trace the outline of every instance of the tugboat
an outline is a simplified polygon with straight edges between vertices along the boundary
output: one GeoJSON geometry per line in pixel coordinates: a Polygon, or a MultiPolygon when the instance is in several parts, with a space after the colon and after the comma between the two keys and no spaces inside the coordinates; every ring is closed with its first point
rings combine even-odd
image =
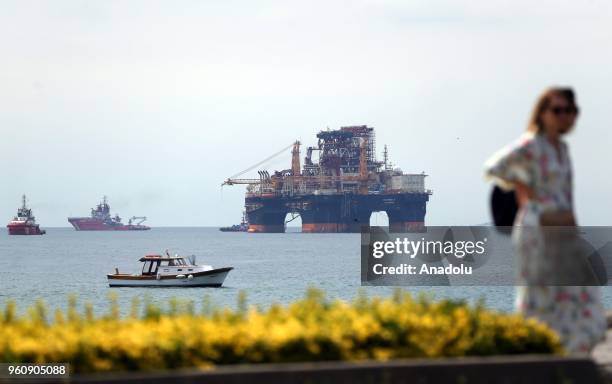
{"type": "Polygon", "coordinates": [[[39,228],[39,225],[35,223],[35,218],[32,213],[32,210],[26,206],[26,197],[25,193],[22,197],[22,207],[18,209],[17,214],[7,225],[9,235],[42,235],[46,233],[46,231],[39,228]]]}
{"type": "Polygon", "coordinates": [[[247,219],[246,212],[243,211],[243,213],[242,220],[240,224],[236,224],[229,227],[223,227],[219,228],[220,231],[225,232],[248,232],[249,224],[247,219]]]}
{"type": "Polygon", "coordinates": [[[102,202],[98,204],[96,208],[91,210],[91,217],[69,217],[68,220],[77,231],[117,231],[140,230],[150,230],[150,227],[142,224],[146,219],[146,217],[132,217],[126,225],[121,222],[121,218],[117,215],[111,218],[110,207],[107,201],[107,197],[104,195],[102,202]]]}
{"type": "Polygon", "coordinates": [[[108,282],[110,287],[221,287],[226,277],[233,267],[227,267],[215,269],[211,266],[207,265],[196,265],[195,256],[187,258],[176,255],[171,257],[166,250],[166,255],[147,255],[138,260],[143,263],[141,274],[131,274],[119,273],[118,268],[115,268],[115,273],[107,275],[108,282]]]}

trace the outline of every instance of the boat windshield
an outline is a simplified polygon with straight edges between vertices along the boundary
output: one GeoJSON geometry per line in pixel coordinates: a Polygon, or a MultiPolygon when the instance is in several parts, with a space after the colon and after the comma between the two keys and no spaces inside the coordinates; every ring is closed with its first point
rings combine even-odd
{"type": "Polygon", "coordinates": [[[154,261],[145,261],[142,269],[142,273],[143,275],[147,275],[156,274],[159,266],[159,261],[152,260],[154,261]]]}
{"type": "Polygon", "coordinates": [[[184,260],[183,258],[174,258],[176,259],[171,259],[167,261],[163,261],[165,262],[161,265],[174,266],[182,266],[187,265],[184,260]]]}

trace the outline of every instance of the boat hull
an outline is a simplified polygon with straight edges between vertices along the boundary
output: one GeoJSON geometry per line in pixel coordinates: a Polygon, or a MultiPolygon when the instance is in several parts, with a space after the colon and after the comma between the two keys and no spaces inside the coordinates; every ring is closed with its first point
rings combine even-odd
{"type": "Polygon", "coordinates": [[[184,278],[178,278],[177,275],[163,275],[159,276],[133,275],[111,274],[107,275],[108,281],[110,287],[221,287],[228,274],[233,268],[228,266],[227,268],[221,268],[190,274],[186,274],[184,278]],[[189,277],[191,274],[192,278],[189,277]]]}
{"type": "Polygon", "coordinates": [[[40,229],[38,224],[33,224],[35,225],[29,224],[11,224],[13,223],[7,225],[8,233],[10,235],[42,235],[46,233],[46,231],[40,229]]]}
{"type": "Polygon", "coordinates": [[[248,227],[235,228],[231,227],[222,227],[218,229],[222,232],[248,232],[248,227]]]}
{"type": "Polygon", "coordinates": [[[82,218],[78,217],[67,218],[76,231],[135,231],[150,230],[150,227],[143,225],[135,225],[113,224],[109,224],[103,221],[85,217],[82,218]]]}

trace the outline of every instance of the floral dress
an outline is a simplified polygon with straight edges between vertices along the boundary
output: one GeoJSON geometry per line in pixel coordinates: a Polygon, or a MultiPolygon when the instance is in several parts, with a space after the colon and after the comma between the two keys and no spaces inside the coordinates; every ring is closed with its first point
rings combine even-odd
{"type": "Polygon", "coordinates": [[[519,181],[531,187],[536,196],[522,207],[516,215],[512,237],[519,261],[519,285],[517,291],[516,305],[518,310],[526,316],[535,317],[546,323],[558,333],[567,351],[572,354],[588,353],[605,335],[606,322],[600,296],[600,289],[596,286],[566,286],[550,284],[537,284],[538,276],[549,274],[559,256],[564,253],[564,247],[553,241],[542,231],[539,220],[541,213],[573,209],[571,165],[567,145],[562,141],[558,151],[543,135],[526,133],[518,141],[496,153],[486,164],[486,175],[504,189],[512,189],[512,185],[506,181],[519,181]]]}

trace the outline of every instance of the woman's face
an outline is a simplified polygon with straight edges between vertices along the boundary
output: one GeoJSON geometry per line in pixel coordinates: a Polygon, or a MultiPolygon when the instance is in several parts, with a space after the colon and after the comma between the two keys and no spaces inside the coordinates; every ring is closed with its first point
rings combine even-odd
{"type": "Polygon", "coordinates": [[[559,95],[553,95],[550,100],[548,107],[542,112],[541,119],[545,132],[548,133],[562,135],[570,131],[574,124],[577,116],[577,109],[569,103],[567,99],[559,95]]]}

